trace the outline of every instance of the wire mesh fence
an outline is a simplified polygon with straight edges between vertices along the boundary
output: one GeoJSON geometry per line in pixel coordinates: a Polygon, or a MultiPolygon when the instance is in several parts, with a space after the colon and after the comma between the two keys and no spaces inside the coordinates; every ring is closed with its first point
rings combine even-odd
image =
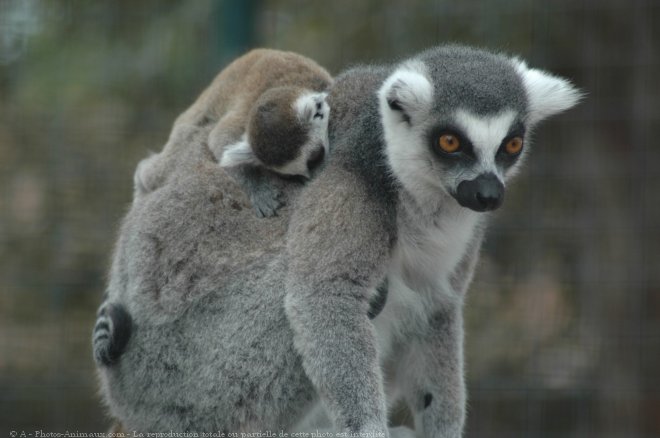
{"type": "Polygon", "coordinates": [[[0,426],[5,430],[103,430],[108,424],[98,399],[90,346],[90,331],[103,288],[116,228],[131,198],[132,171],[140,158],[164,145],[172,122],[227,61],[249,47],[264,46],[296,51],[313,58],[334,73],[360,62],[390,62],[444,41],[463,42],[520,55],[531,64],[573,79],[588,95],[578,108],[546,124],[535,133],[532,153],[492,223],[466,306],[469,401],[467,437],[660,437],[660,309],[660,149],[654,146],[660,135],[660,86],[659,43],[660,3],[651,0],[467,1],[290,1],[108,2],[0,0],[0,426]]]}

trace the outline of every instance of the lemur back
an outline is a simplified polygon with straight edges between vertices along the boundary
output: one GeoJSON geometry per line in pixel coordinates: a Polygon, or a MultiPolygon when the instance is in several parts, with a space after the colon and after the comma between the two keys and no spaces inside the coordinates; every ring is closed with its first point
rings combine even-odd
{"type": "MultiPolygon", "coordinates": [[[[281,193],[272,182],[276,177],[297,176],[310,179],[328,153],[327,126],[330,110],[325,100],[326,92],[333,80],[328,72],[313,61],[298,54],[267,49],[256,49],[239,58],[223,69],[191,107],[178,117],[173,126],[192,125],[208,131],[210,149],[241,186],[249,197],[258,216],[263,217],[273,216],[282,205],[281,193]]],[[[157,188],[172,166],[171,156],[180,153],[180,148],[165,148],[162,153],[144,160],[136,173],[136,195],[149,192],[157,188]]]]}
{"type": "Polygon", "coordinates": [[[274,215],[301,187],[300,179],[282,178],[297,174],[309,178],[326,156],[328,108],[322,91],[332,82],[327,72],[310,60],[295,54],[268,50],[256,50],[241,58],[224,70],[189,110],[177,120],[164,150],[141,161],[135,173],[135,193],[133,205],[124,221],[115,253],[107,299],[101,306],[93,333],[94,357],[102,370],[117,364],[135,328],[146,322],[158,323],[175,319],[195,300],[227,281],[251,260],[273,252],[281,243],[288,215],[287,209],[282,210],[282,217],[264,222],[260,233],[246,232],[254,219],[245,217],[246,203],[235,189],[234,181],[247,193],[258,217],[274,215]],[[219,93],[230,92],[220,100],[219,93]],[[235,140],[239,143],[224,144],[235,140]]]}
{"type": "MultiPolygon", "coordinates": [[[[161,153],[152,155],[140,161],[134,175],[134,198],[139,199],[161,187],[177,172],[175,167],[190,151],[190,146],[175,135],[179,129],[196,127],[199,136],[207,136],[210,150],[246,193],[258,217],[274,216],[285,202],[281,185],[297,185],[300,181],[280,177],[300,176],[309,179],[327,155],[327,127],[329,111],[324,92],[332,82],[330,75],[314,61],[293,53],[258,48],[237,59],[222,71],[189,109],[176,119],[170,139],[161,153]]],[[[103,302],[93,334],[93,351],[98,363],[112,363],[121,352],[125,343],[124,336],[130,336],[130,328],[121,328],[130,319],[122,318],[123,308],[111,303],[103,302]]]]}

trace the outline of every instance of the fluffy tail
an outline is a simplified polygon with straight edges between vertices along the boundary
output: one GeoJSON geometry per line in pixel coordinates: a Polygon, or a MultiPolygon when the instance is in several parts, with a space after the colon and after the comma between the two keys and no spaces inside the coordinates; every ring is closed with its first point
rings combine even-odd
{"type": "Polygon", "coordinates": [[[97,314],[97,318],[93,333],[92,342],[94,359],[99,366],[110,366],[116,363],[123,353],[131,335],[132,329],[132,320],[130,315],[124,307],[120,304],[113,304],[106,301],[101,306],[97,314]]]}

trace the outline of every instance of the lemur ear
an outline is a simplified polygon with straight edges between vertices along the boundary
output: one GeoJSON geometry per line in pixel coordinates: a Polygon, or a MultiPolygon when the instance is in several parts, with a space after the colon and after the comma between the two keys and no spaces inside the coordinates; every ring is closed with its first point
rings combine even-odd
{"type": "Polygon", "coordinates": [[[414,123],[419,116],[427,111],[432,101],[433,93],[433,88],[431,84],[425,76],[418,72],[410,70],[399,70],[392,74],[385,82],[379,91],[379,95],[381,111],[385,116],[387,110],[399,116],[404,121],[409,124],[414,123]]]}
{"type": "Polygon", "coordinates": [[[523,81],[528,100],[528,124],[533,125],[544,119],[556,114],[560,113],[576,105],[583,98],[583,93],[567,80],[550,74],[541,70],[528,68],[524,61],[513,59],[514,64],[523,81]]]}
{"type": "Polygon", "coordinates": [[[138,163],[134,176],[134,196],[144,195],[157,189],[162,182],[163,176],[163,164],[160,162],[161,154],[152,154],[148,157],[143,159],[138,163]]]}
{"type": "Polygon", "coordinates": [[[228,146],[223,153],[220,163],[220,167],[232,167],[244,164],[256,164],[257,160],[252,149],[246,140],[242,140],[237,143],[228,146]]]}

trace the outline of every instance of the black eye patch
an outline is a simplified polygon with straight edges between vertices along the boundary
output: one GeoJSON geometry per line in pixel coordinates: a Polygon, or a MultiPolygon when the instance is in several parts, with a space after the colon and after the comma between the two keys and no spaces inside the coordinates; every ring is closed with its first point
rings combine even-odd
{"type": "Polygon", "coordinates": [[[427,135],[427,142],[435,157],[446,165],[459,164],[470,164],[476,162],[476,157],[473,146],[467,137],[460,129],[450,125],[442,125],[431,129],[427,135]],[[443,150],[440,144],[441,138],[447,134],[455,138],[461,144],[455,152],[447,152],[443,150]]]}
{"type": "Polygon", "coordinates": [[[506,169],[514,164],[521,154],[519,153],[513,155],[506,152],[506,146],[509,141],[517,137],[523,139],[523,151],[524,149],[525,129],[521,122],[517,122],[512,126],[507,135],[502,141],[496,153],[496,163],[506,169]]]}

